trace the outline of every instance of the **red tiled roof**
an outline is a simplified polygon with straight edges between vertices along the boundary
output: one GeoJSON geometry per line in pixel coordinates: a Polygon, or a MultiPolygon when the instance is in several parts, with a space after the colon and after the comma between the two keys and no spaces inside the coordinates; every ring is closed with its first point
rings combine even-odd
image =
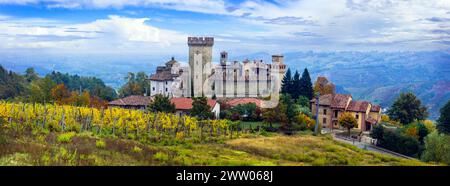
{"type": "Polygon", "coordinates": [[[131,96],[130,96],[112,101],[108,103],[109,105],[114,106],[146,106],[152,101],[152,97],[147,96],[133,95],[131,96]]]}
{"type": "Polygon", "coordinates": [[[379,112],[381,110],[381,106],[379,105],[372,105],[371,110],[369,111],[374,112],[379,112]]]}
{"type": "Polygon", "coordinates": [[[332,101],[331,106],[332,108],[339,109],[345,109],[347,106],[347,104],[351,97],[351,95],[343,94],[335,94],[335,95],[332,101]]]}
{"type": "MultiPolygon", "coordinates": [[[[320,103],[318,104],[326,106],[330,106],[332,101],[332,96],[333,98],[332,94],[328,94],[320,96],[319,100],[321,101],[319,101],[320,103]]],[[[317,98],[313,98],[310,102],[315,103],[316,99],[317,98]]]]}
{"type": "Polygon", "coordinates": [[[227,100],[227,104],[233,107],[234,106],[238,106],[236,105],[242,104],[255,103],[257,107],[261,107],[261,104],[262,100],[255,98],[234,98],[236,99],[232,99],[228,101],[227,100]]]}
{"type": "MultiPolygon", "coordinates": [[[[191,98],[186,98],[180,97],[182,98],[172,98],[171,101],[174,105],[175,103],[176,110],[188,110],[192,109],[192,105],[193,101],[191,98]]],[[[217,101],[212,99],[208,99],[208,105],[209,105],[211,109],[216,105],[217,101]]]]}
{"type": "Polygon", "coordinates": [[[366,101],[354,101],[352,100],[349,104],[347,109],[348,111],[361,112],[366,112],[368,107],[370,103],[366,101]]]}

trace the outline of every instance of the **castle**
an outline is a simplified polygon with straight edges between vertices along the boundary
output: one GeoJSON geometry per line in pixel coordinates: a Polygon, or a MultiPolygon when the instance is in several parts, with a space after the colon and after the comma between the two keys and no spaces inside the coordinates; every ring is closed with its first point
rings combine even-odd
{"type": "Polygon", "coordinates": [[[214,41],[214,37],[188,37],[187,43],[189,47],[189,67],[181,67],[179,63],[173,58],[165,64],[167,66],[158,67],[156,73],[150,76],[151,84],[151,95],[162,94],[173,97],[196,97],[204,95],[208,97],[227,98],[250,97],[268,97],[274,92],[278,92],[281,87],[281,80],[285,73],[286,65],[284,64],[282,55],[273,55],[271,64],[265,63],[261,60],[245,60],[241,62],[236,61],[228,62],[228,53],[224,51],[220,53],[220,61],[217,65],[212,63],[212,52],[214,41]]]}

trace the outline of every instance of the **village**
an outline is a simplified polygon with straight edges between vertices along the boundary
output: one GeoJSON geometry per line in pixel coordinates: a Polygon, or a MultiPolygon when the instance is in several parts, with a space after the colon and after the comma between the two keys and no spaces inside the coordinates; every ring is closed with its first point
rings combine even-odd
{"type": "MultiPolygon", "coordinates": [[[[283,84],[282,80],[285,76],[287,68],[283,61],[283,55],[272,55],[272,63],[267,63],[259,59],[250,60],[245,58],[242,62],[236,61],[228,61],[228,54],[225,50],[220,53],[220,61],[217,65],[212,63],[212,50],[214,43],[214,37],[189,37],[187,43],[189,47],[189,66],[183,66],[173,57],[162,66],[157,66],[156,73],[149,75],[150,87],[150,93],[146,95],[132,95],[115,100],[108,103],[109,107],[119,107],[129,109],[135,109],[146,110],[158,94],[167,97],[174,106],[176,115],[190,115],[193,103],[193,98],[202,95],[206,95],[208,108],[212,115],[211,119],[226,119],[252,121],[263,121],[263,111],[268,109],[263,106],[268,97],[282,91],[283,84]],[[239,113],[229,113],[239,107],[245,108],[247,106],[255,106],[254,110],[245,110],[239,113]],[[209,90],[203,87],[212,87],[209,90]]],[[[304,106],[308,107],[307,116],[309,120],[316,120],[321,129],[321,133],[342,133],[345,128],[337,123],[342,113],[349,113],[356,119],[357,124],[352,130],[357,132],[352,139],[342,138],[350,140],[358,139],[374,145],[374,140],[369,137],[370,130],[381,121],[382,110],[380,106],[363,100],[354,100],[351,95],[335,93],[335,85],[328,81],[326,77],[318,76],[316,82],[317,86],[323,87],[325,93],[319,97],[319,104],[316,97],[311,97],[304,106]]],[[[257,125],[249,127],[261,127],[257,125]]]]}

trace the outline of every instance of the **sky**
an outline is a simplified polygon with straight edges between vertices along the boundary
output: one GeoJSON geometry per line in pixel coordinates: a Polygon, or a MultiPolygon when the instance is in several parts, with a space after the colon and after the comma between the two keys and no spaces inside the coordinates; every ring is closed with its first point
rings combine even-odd
{"type": "Polygon", "coordinates": [[[19,51],[93,53],[119,53],[162,55],[185,55],[187,51],[187,36],[215,36],[214,51],[219,52],[223,50],[237,54],[243,54],[259,52],[280,53],[296,51],[411,51],[436,50],[450,50],[450,0],[271,0],[267,1],[257,0],[191,0],[187,1],[177,0],[0,0],[0,51],[19,52],[19,51]]]}

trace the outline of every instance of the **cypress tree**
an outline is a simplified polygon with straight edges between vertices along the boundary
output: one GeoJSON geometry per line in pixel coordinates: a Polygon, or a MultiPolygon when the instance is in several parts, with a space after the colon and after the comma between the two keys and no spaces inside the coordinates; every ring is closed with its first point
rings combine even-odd
{"type": "Polygon", "coordinates": [[[302,72],[302,77],[300,78],[299,87],[299,96],[304,96],[308,98],[310,100],[313,98],[314,94],[314,92],[311,80],[310,75],[307,69],[308,68],[305,68],[303,74],[302,72]]]}
{"type": "Polygon", "coordinates": [[[290,68],[288,68],[288,69],[283,79],[282,78],[282,83],[281,92],[284,93],[289,93],[291,89],[292,85],[292,76],[290,68]]]}
{"type": "Polygon", "coordinates": [[[296,69],[294,76],[293,75],[292,85],[291,89],[289,93],[290,93],[293,99],[298,99],[298,98],[300,94],[301,86],[300,88],[301,84],[300,79],[300,75],[296,69]]]}

